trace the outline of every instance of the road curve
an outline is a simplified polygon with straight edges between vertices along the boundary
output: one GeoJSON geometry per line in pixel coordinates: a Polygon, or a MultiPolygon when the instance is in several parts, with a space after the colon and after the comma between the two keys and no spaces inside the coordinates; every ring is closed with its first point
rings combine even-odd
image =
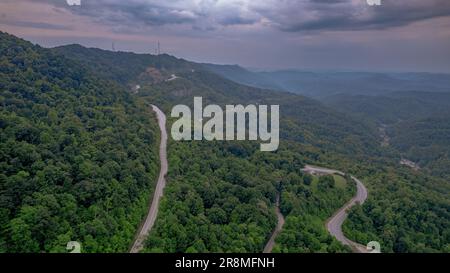
{"type": "Polygon", "coordinates": [[[152,110],[156,113],[161,133],[160,147],[159,151],[160,163],[160,172],[156,187],[150,208],[148,214],[144,223],[141,228],[131,249],[129,253],[137,253],[141,251],[144,246],[144,242],[148,234],[152,228],[156,220],[159,206],[160,198],[162,197],[164,188],[166,184],[165,176],[166,176],[168,170],[167,153],[167,140],[166,121],[166,117],[164,113],[156,106],[152,105],[152,110]]]}
{"type": "MultiPolygon", "coordinates": [[[[362,204],[365,202],[368,196],[367,190],[361,181],[352,175],[351,177],[355,182],[357,186],[357,192],[355,196],[346,204],[335,213],[326,223],[326,227],[330,234],[343,244],[351,247],[354,252],[361,253],[368,253],[367,247],[360,244],[352,241],[345,236],[342,231],[342,225],[347,217],[348,215],[347,211],[357,203],[362,204]]],[[[345,175],[343,172],[335,170],[312,166],[307,164],[302,171],[312,174],[322,174],[330,175],[334,174],[345,175]]]]}
{"type": "Polygon", "coordinates": [[[277,197],[276,212],[278,220],[277,226],[276,227],[272,234],[263,251],[263,253],[271,253],[273,248],[275,244],[275,239],[279,233],[280,233],[285,222],[284,216],[282,214],[280,210],[280,195],[278,192],[277,197]]]}

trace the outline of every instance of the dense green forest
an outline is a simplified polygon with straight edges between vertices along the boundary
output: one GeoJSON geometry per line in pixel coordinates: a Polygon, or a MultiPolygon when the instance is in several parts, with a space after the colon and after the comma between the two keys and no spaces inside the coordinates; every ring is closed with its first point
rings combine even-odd
{"type": "Polygon", "coordinates": [[[82,241],[82,252],[110,252],[127,251],[137,228],[145,213],[158,169],[157,153],[158,133],[153,113],[146,105],[125,92],[115,83],[95,76],[67,58],[0,32],[0,163],[0,252],[64,252],[68,241],[82,241]]]}
{"type": "Polygon", "coordinates": [[[291,168],[294,173],[296,168],[301,168],[301,162],[298,158],[296,166],[294,159],[289,165],[282,155],[268,158],[261,153],[256,145],[228,142],[217,143],[213,145],[201,142],[178,142],[172,144],[169,150],[171,171],[169,177],[169,181],[161,207],[161,215],[147,242],[146,252],[261,252],[270,234],[276,223],[276,219],[273,207],[276,195],[276,187],[286,172],[285,168],[291,168]]]}
{"type": "Polygon", "coordinates": [[[89,49],[76,45],[51,49],[44,49],[5,34],[0,35],[0,104],[1,171],[0,180],[0,250],[7,252],[63,252],[68,240],[80,240],[86,252],[126,252],[140,223],[144,217],[158,171],[157,149],[159,133],[149,103],[156,104],[168,115],[172,106],[180,103],[192,105],[194,96],[203,96],[205,104],[279,104],[281,111],[281,147],[276,153],[261,153],[254,142],[168,142],[169,167],[168,182],[155,226],[146,243],[146,252],[261,252],[276,224],[275,203],[277,193],[281,194],[281,210],[286,219],[285,227],[277,239],[274,252],[345,252],[350,251],[328,235],[324,222],[355,193],[354,183],[341,177],[312,178],[299,171],[306,163],[335,168],[354,175],[361,179],[369,188],[369,198],[364,207],[353,209],[344,231],[353,239],[363,244],[373,240],[380,240],[385,251],[448,251],[449,194],[448,181],[426,172],[419,173],[399,165],[400,152],[396,149],[382,147],[376,121],[344,111],[339,111],[309,98],[293,94],[260,89],[235,83],[216,74],[200,65],[166,55],[157,56],[89,49]],[[173,73],[177,80],[167,81],[173,73]]]}
{"type": "Polygon", "coordinates": [[[324,224],[329,217],[352,198],[356,191],[356,186],[351,178],[338,176],[327,176],[313,177],[307,174],[301,176],[290,174],[282,185],[281,190],[282,191],[280,208],[283,215],[286,215],[286,222],[281,233],[276,239],[276,244],[273,252],[293,253],[314,252],[350,252],[350,250],[330,236],[324,224]]]}
{"type": "Polygon", "coordinates": [[[288,215],[286,227],[277,241],[277,245],[274,251],[295,252],[345,252],[350,251],[333,239],[325,229],[324,222],[336,210],[351,198],[355,190],[355,185],[346,182],[342,177],[336,184],[333,177],[323,177],[316,179],[302,173],[304,155],[282,146],[278,152],[270,154],[260,152],[257,145],[246,142],[217,142],[213,143],[193,142],[173,142],[169,150],[171,171],[168,178],[168,183],[161,207],[161,215],[147,242],[145,252],[262,252],[265,245],[276,223],[274,208],[277,192],[282,194],[281,210],[284,215],[288,215]],[[299,225],[299,220],[305,220],[299,225]]]}
{"type": "Polygon", "coordinates": [[[420,73],[386,73],[364,72],[310,72],[290,70],[286,71],[260,72],[253,72],[238,66],[205,64],[205,68],[234,81],[251,86],[289,91],[319,99],[323,103],[339,112],[348,114],[355,118],[360,120],[370,127],[384,127],[392,141],[391,148],[395,151],[386,151],[390,157],[395,159],[406,158],[415,162],[431,175],[438,176],[446,179],[450,178],[450,169],[449,144],[450,134],[447,129],[450,123],[450,75],[446,74],[420,73]]]}
{"type": "Polygon", "coordinates": [[[421,167],[423,172],[446,179],[450,179],[450,93],[422,92],[416,91],[412,92],[396,92],[378,96],[355,96],[343,94],[330,97],[324,99],[326,104],[340,111],[357,116],[368,124],[384,129],[388,138],[388,149],[394,150],[393,156],[405,158],[416,163],[421,167]]]}
{"type": "MultiPolygon", "coordinates": [[[[212,102],[229,102],[242,101],[248,102],[280,103],[284,119],[281,123],[283,144],[280,149],[284,152],[283,148],[295,155],[300,155],[302,160],[320,165],[332,166],[356,175],[365,181],[370,188],[369,201],[375,194],[384,201],[376,205],[382,211],[392,205],[402,206],[410,200],[401,194],[395,193],[387,198],[385,193],[372,186],[372,174],[383,175],[386,166],[398,166],[398,155],[390,149],[381,148],[377,128],[371,123],[361,124],[361,119],[341,115],[309,99],[284,93],[274,94],[268,91],[258,90],[228,82],[213,75],[195,75],[188,73],[184,78],[175,82],[144,86],[140,94],[144,98],[159,101],[164,105],[170,102],[190,104],[193,96],[201,94],[212,102]],[[249,92],[252,96],[246,97],[249,92]]],[[[274,251],[295,252],[331,252],[348,251],[329,237],[324,226],[325,220],[351,196],[352,187],[350,186],[345,190],[315,191],[312,198],[305,198],[303,193],[298,193],[296,189],[284,191],[288,198],[282,198],[284,205],[289,199],[299,207],[291,213],[286,210],[283,211],[287,221],[284,229],[277,241],[274,251]],[[308,241],[303,239],[313,237],[317,239],[308,241]],[[305,207],[301,206],[303,200],[305,207]]],[[[404,167],[402,171],[392,170],[395,175],[393,183],[399,182],[398,191],[416,191],[425,198],[417,200],[416,207],[406,210],[398,210],[394,213],[399,219],[406,218],[412,213],[419,215],[422,209],[427,210],[428,205],[425,201],[427,197],[432,198],[432,204],[446,211],[449,191],[444,186],[439,193],[433,193],[432,187],[440,188],[446,181],[424,175],[417,179],[402,183],[403,179],[399,173],[406,172],[404,167]]],[[[427,245],[422,250],[429,251],[443,250],[449,241],[447,237],[442,235],[446,229],[442,224],[448,221],[448,213],[443,219],[436,221],[437,228],[428,235],[444,244],[427,245]]],[[[417,242],[423,229],[421,220],[417,220],[418,225],[411,227],[411,222],[398,222],[399,230],[408,230],[417,237],[412,240],[417,242]]],[[[154,251],[160,251],[165,242],[172,242],[166,234],[166,239],[149,245],[149,251],[158,246],[154,251]]],[[[382,229],[375,233],[369,233],[359,241],[364,244],[371,241],[370,237],[374,234],[378,237],[382,229]]],[[[397,232],[393,245],[399,244],[407,235],[397,232]]],[[[410,251],[414,248],[410,245],[407,249],[393,248],[397,250],[410,251]]],[[[353,216],[349,221],[358,221],[358,217],[353,216]]],[[[211,252],[211,248],[206,244],[207,250],[211,252]]],[[[159,233],[156,238],[165,236],[159,233]]],[[[295,175],[302,176],[298,171],[295,175]]],[[[205,147],[208,151],[213,148],[205,147]]],[[[360,229],[363,233],[367,229],[360,229]]]]}
{"type": "Polygon", "coordinates": [[[382,247],[382,252],[450,252],[450,203],[449,196],[450,186],[447,181],[438,179],[420,174],[412,174],[408,169],[400,171],[390,168],[385,168],[383,173],[366,172],[365,181],[370,181],[370,197],[364,205],[355,207],[350,213],[349,220],[344,223],[343,230],[351,239],[361,242],[367,242],[372,240],[379,241],[382,247]]]}
{"type": "Polygon", "coordinates": [[[407,158],[417,163],[427,171],[428,170],[432,175],[445,178],[450,179],[450,114],[444,114],[434,115],[413,120],[402,121],[394,125],[388,129],[388,133],[391,137],[391,143],[394,148],[398,150],[407,158]]]}

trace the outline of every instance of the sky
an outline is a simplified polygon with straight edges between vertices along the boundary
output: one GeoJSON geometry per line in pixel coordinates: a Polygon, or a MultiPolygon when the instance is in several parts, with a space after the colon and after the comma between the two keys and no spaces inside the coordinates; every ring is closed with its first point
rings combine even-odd
{"type": "Polygon", "coordinates": [[[46,47],[51,47],[74,43],[111,50],[113,42],[116,50],[143,53],[154,53],[159,40],[162,52],[193,61],[226,64],[236,64],[246,67],[268,70],[285,69],[356,71],[410,71],[450,73],[450,0],[381,0],[381,6],[369,6],[366,0],[167,0],[163,1],[143,0],[0,0],[0,30],[10,33],[46,47]]]}

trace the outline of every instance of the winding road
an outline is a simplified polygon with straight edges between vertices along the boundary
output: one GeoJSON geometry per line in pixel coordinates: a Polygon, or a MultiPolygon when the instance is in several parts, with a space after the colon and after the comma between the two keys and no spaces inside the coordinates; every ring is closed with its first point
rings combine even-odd
{"type": "MultiPolygon", "coordinates": [[[[326,223],[326,227],[330,234],[343,244],[351,247],[354,252],[361,253],[368,253],[367,247],[360,244],[352,241],[345,236],[342,231],[342,225],[347,217],[349,213],[347,211],[357,203],[362,204],[365,202],[368,196],[367,190],[361,181],[355,177],[351,176],[352,179],[356,182],[357,188],[357,192],[355,196],[346,204],[335,213],[326,223]]],[[[312,166],[307,164],[302,171],[315,175],[328,175],[337,174],[345,176],[345,173],[335,170],[312,166]]]]}
{"type": "MultiPolygon", "coordinates": [[[[144,223],[141,228],[129,253],[138,253],[143,249],[145,240],[154,225],[157,217],[159,205],[166,183],[165,177],[168,171],[167,150],[167,142],[166,117],[164,113],[156,106],[152,104],[152,110],[156,113],[161,133],[161,138],[159,154],[160,160],[160,172],[151,205],[144,223]]],[[[356,182],[357,188],[357,194],[345,205],[334,214],[326,223],[326,227],[330,234],[343,244],[351,247],[354,252],[363,253],[368,253],[366,246],[361,245],[346,238],[342,231],[342,225],[348,215],[347,211],[357,203],[363,204],[367,198],[367,190],[361,181],[352,176],[350,177],[356,182]]],[[[277,200],[276,212],[278,219],[278,223],[263,251],[265,253],[271,253],[274,246],[276,236],[280,233],[285,222],[285,220],[279,208],[280,204],[280,196],[278,193],[277,200]]],[[[301,171],[315,175],[328,175],[337,174],[345,176],[343,172],[336,170],[308,165],[301,171]]]]}
{"type": "Polygon", "coordinates": [[[280,210],[280,195],[278,192],[277,197],[276,212],[278,220],[277,226],[276,227],[272,234],[263,251],[263,253],[271,253],[273,248],[275,244],[275,239],[279,233],[280,233],[285,222],[284,216],[282,214],[280,210]]]}
{"type": "Polygon", "coordinates": [[[141,228],[131,249],[129,253],[138,253],[143,249],[145,240],[147,236],[151,230],[154,224],[157,217],[160,200],[161,196],[162,198],[164,188],[166,184],[165,176],[166,176],[168,170],[167,151],[167,140],[166,121],[166,117],[164,113],[156,106],[152,105],[152,110],[156,113],[161,133],[160,148],[159,152],[160,162],[160,172],[156,187],[150,208],[148,214],[144,223],[141,228]]]}

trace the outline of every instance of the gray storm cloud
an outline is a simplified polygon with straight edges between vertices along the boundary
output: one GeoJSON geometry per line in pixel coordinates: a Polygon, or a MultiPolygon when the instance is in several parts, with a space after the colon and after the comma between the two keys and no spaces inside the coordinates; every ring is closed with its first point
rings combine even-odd
{"type": "Polygon", "coordinates": [[[36,0],[46,2],[68,10],[76,14],[91,17],[100,22],[107,24],[119,24],[123,27],[176,25],[185,24],[201,29],[212,29],[234,25],[253,25],[270,26],[283,31],[293,32],[302,31],[382,29],[398,26],[403,26],[421,20],[450,15],[450,0],[410,0],[406,1],[392,0],[382,0],[382,6],[378,7],[369,6],[365,0],[261,0],[257,1],[245,0],[172,0],[168,1],[140,0],[84,0],[81,7],[72,7],[67,5],[65,0],[36,0]]]}
{"type": "Polygon", "coordinates": [[[165,52],[181,57],[201,62],[234,63],[257,68],[292,68],[352,70],[427,71],[450,72],[450,56],[448,50],[450,46],[450,0],[382,0],[382,6],[369,6],[365,0],[132,0],[81,0],[81,6],[69,6],[66,0],[0,0],[0,27],[5,31],[49,47],[72,43],[79,43],[88,46],[110,49],[112,40],[119,50],[152,53],[157,41],[161,41],[165,52]]]}

